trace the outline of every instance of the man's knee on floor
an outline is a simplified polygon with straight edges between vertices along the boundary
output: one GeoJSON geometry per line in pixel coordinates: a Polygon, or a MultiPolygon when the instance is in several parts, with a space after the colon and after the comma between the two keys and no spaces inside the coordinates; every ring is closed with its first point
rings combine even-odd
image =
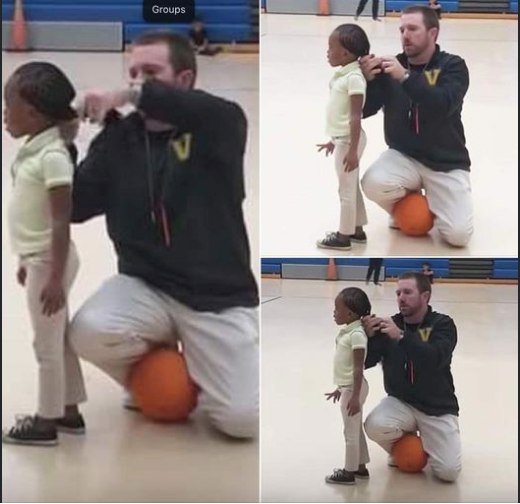
{"type": "Polygon", "coordinates": [[[466,246],[470,239],[473,232],[472,226],[457,225],[459,226],[445,227],[447,228],[440,227],[439,232],[442,238],[448,243],[453,246],[458,247],[462,247],[466,246]]]}
{"type": "Polygon", "coordinates": [[[439,479],[446,482],[452,482],[456,481],[461,471],[461,466],[457,464],[432,464],[432,471],[435,476],[439,479]]]}
{"type": "Polygon", "coordinates": [[[216,428],[229,436],[239,438],[253,438],[258,435],[259,425],[259,419],[258,410],[253,408],[235,407],[232,406],[213,413],[211,418],[216,428]]]}

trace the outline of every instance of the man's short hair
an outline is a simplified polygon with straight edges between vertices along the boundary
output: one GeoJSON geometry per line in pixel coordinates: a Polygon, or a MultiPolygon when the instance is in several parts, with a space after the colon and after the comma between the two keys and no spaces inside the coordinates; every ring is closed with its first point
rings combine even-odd
{"type": "Polygon", "coordinates": [[[411,5],[402,10],[402,14],[422,13],[423,19],[424,24],[427,30],[433,28],[437,28],[438,31],[440,27],[438,17],[434,9],[430,8],[429,6],[419,5],[411,5]]]}
{"type": "Polygon", "coordinates": [[[420,293],[427,292],[432,293],[431,282],[427,276],[420,272],[408,271],[410,272],[405,272],[399,275],[398,280],[415,279],[418,289],[420,293]]]}
{"type": "Polygon", "coordinates": [[[170,31],[156,31],[147,31],[140,35],[133,41],[133,45],[151,45],[163,43],[168,46],[170,63],[175,73],[185,70],[192,70],[195,77],[197,73],[197,67],[195,53],[189,41],[186,37],[170,31]]]}

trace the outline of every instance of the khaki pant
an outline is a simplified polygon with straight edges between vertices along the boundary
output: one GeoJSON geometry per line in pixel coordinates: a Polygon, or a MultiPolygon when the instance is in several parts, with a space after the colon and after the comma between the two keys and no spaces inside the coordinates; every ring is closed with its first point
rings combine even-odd
{"type": "MultiPolygon", "coordinates": [[[[73,353],[66,337],[66,332],[68,321],[68,309],[67,305],[50,317],[42,314],[42,304],[40,298],[43,288],[48,280],[51,268],[50,252],[22,256],[20,260],[20,265],[26,268],[27,273],[25,286],[29,312],[34,335],[33,346],[38,364],[39,376],[39,388],[37,414],[45,418],[58,418],[64,415],[65,405],[73,405],[86,401],[86,394],[78,357],[73,353]]],[[[64,277],[64,288],[67,295],[76,276],[79,266],[79,261],[75,247],[71,244],[64,277]]]]}
{"type": "Polygon", "coordinates": [[[438,416],[428,415],[393,397],[386,397],[380,403],[368,416],[365,422],[365,429],[368,437],[377,443],[390,454],[393,444],[406,433],[414,433],[419,431],[425,452],[429,455],[429,464],[434,474],[440,479],[447,481],[454,481],[458,476],[461,470],[461,442],[457,416],[449,414],[438,416]]]}
{"type": "Polygon", "coordinates": [[[84,303],[71,322],[70,331],[71,342],[79,355],[101,369],[125,388],[131,366],[142,358],[151,348],[161,345],[176,346],[180,339],[190,375],[200,388],[199,407],[206,412],[214,425],[229,436],[248,438],[258,433],[259,385],[258,316],[256,308],[234,307],[217,313],[196,311],[180,303],[159,289],[153,287],[138,278],[120,274],[109,279],[84,303]]]}
{"type": "Polygon", "coordinates": [[[347,410],[347,406],[352,394],[353,386],[341,387],[341,393],[340,406],[344,424],[344,434],[346,446],[345,453],[345,471],[353,472],[358,470],[359,465],[369,463],[369,457],[367,444],[362,424],[362,407],[366,400],[368,393],[368,384],[365,378],[363,378],[360,394],[360,399],[361,411],[355,415],[349,416],[347,410]]]}
{"type": "Polygon", "coordinates": [[[448,172],[435,172],[416,160],[393,149],[388,149],[368,169],[364,174],[361,184],[366,196],[391,214],[395,203],[408,193],[419,191],[424,188],[430,209],[436,217],[435,224],[442,238],[451,245],[461,247],[467,244],[473,232],[473,217],[470,178],[469,172],[459,169],[448,172]]]}
{"type": "MultiPolygon", "coordinates": [[[[349,172],[345,172],[343,160],[348,150],[350,143],[349,137],[337,137],[332,139],[335,145],[334,155],[335,157],[335,167],[338,179],[339,187],[340,206],[341,204],[340,216],[339,233],[346,235],[351,235],[355,233],[356,226],[363,226],[367,224],[367,217],[363,197],[359,183],[359,168],[349,172]]],[[[366,145],[366,135],[362,129],[358,146],[358,157],[361,158],[366,145]]]]}

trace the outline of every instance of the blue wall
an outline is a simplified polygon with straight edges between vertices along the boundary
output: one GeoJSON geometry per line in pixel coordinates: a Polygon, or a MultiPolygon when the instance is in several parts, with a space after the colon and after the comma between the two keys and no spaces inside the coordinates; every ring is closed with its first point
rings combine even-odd
{"type": "MultiPolygon", "coordinates": [[[[125,42],[129,42],[138,35],[144,31],[152,29],[173,29],[179,33],[188,34],[189,24],[172,24],[168,25],[148,24],[142,20],[142,0],[33,0],[24,0],[24,13],[27,21],[118,21],[124,23],[124,32],[125,42]]],[[[209,40],[213,42],[243,42],[252,41],[253,35],[251,23],[251,9],[249,0],[195,0],[196,15],[202,19],[207,27],[209,40]]],[[[2,4],[2,20],[12,20],[14,0],[4,0],[2,4]]]]}
{"type": "MultiPolygon", "coordinates": [[[[435,273],[435,278],[449,278],[450,274],[448,258],[385,258],[383,264],[384,264],[387,277],[396,277],[405,271],[416,270],[421,270],[423,262],[429,262],[435,273]]],[[[282,263],[299,264],[328,264],[328,258],[263,258],[261,262],[261,268],[262,274],[280,274],[282,263]]],[[[491,278],[496,279],[518,279],[518,259],[493,259],[493,272],[491,278]]],[[[336,265],[353,265],[368,266],[369,262],[369,258],[335,258],[336,265]]]]}

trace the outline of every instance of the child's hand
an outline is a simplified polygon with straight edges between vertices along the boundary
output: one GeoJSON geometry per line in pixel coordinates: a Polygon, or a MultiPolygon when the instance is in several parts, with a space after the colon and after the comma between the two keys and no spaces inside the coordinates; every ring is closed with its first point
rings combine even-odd
{"type": "Polygon", "coordinates": [[[47,283],[43,289],[40,296],[40,300],[42,304],[42,314],[49,316],[51,316],[60,310],[65,304],[65,295],[61,281],[51,278],[47,283]]]}
{"type": "Polygon", "coordinates": [[[323,144],[317,144],[318,150],[318,152],[321,152],[324,148],[326,156],[333,153],[334,151],[335,146],[333,142],[331,141],[327,142],[329,143],[323,144]]]}
{"type": "Polygon", "coordinates": [[[352,396],[348,402],[347,404],[347,408],[348,416],[353,416],[360,412],[361,410],[360,402],[359,401],[359,397],[356,397],[352,396]]]}
{"type": "Polygon", "coordinates": [[[327,400],[333,399],[333,403],[338,402],[341,396],[341,391],[338,389],[336,389],[336,390],[330,393],[326,393],[325,395],[327,398],[327,400]]]}
{"type": "Polygon", "coordinates": [[[359,159],[357,154],[358,153],[353,150],[349,150],[345,156],[343,160],[344,170],[346,172],[350,172],[354,170],[359,167],[359,159]]]}
{"type": "Polygon", "coordinates": [[[27,271],[25,267],[24,266],[20,266],[17,272],[17,280],[18,282],[21,286],[25,286],[26,277],[27,275],[27,271]]]}

